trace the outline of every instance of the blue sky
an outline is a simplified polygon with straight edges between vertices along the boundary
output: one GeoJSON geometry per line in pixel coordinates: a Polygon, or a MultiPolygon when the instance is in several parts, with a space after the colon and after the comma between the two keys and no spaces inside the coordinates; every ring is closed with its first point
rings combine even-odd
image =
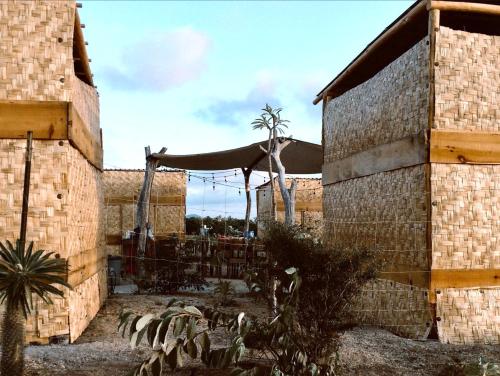
{"type": "MultiPolygon", "coordinates": [[[[344,68],[355,56],[413,2],[409,1],[279,1],[275,2],[257,1],[181,1],[86,1],[79,11],[84,28],[94,80],[99,90],[106,167],[139,168],[144,167],[144,146],[150,145],[154,151],[166,146],[171,154],[200,153],[242,146],[266,138],[265,132],[253,131],[250,124],[265,103],[284,108],[283,117],[290,120],[290,134],[297,138],[317,143],[321,142],[321,105],[313,106],[312,101],[316,93],[344,68]]],[[[244,215],[244,196],[235,189],[217,185],[213,191],[210,174],[204,190],[200,180],[192,179],[188,186],[188,213],[198,213],[204,207],[207,215],[227,214],[240,217],[244,215]]],[[[230,174],[226,179],[230,185],[241,186],[243,177],[230,174]]],[[[260,184],[265,180],[260,176],[254,176],[253,184],[260,184]]]]}

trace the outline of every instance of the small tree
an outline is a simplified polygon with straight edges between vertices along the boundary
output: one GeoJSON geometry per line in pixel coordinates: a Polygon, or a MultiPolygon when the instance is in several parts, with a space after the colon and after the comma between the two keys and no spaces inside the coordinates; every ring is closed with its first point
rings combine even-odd
{"type": "Polygon", "coordinates": [[[280,156],[283,149],[290,144],[293,140],[278,137],[278,134],[284,134],[284,128],[288,128],[287,124],[288,120],[281,119],[281,114],[282,108],[273,109],[267,103],[262,114],[252,122],[253,129],[268,129],[268,142],[267,149],[262,150],[267,154],[271,194],[271,211],[273,220],[276,220],[276,205],[274,197],[274,187],[273,168],[272,161],[274,161],[278,170],[278,180],[281,193],[285,207],[285,223],[293,226],[295,218],[295,200],[296,182],[294,178],[290,190],[286,186],[285,167],[281,162],[280,156]]]}
{"type": "Polygon", "coordinates": [[[0,300],[7,305],[3,320],[1,370],[1,375],[22,376],[24,368],[24,348],[26,319],[32,308],[33,304],[32,293],[37,294],[46,304],[52,304],[50,293],[62,297],[64,292],[53,285],[55,284],[72,288],[65,280],[67,273],[67,266],[65,260],[58,258],[50,258],[54,253],[41,250],[33,251],[33,241],[26,249],[23,242],[17,240],[15,248],[8,240],[5,247],[0,241],[0,300]]]}

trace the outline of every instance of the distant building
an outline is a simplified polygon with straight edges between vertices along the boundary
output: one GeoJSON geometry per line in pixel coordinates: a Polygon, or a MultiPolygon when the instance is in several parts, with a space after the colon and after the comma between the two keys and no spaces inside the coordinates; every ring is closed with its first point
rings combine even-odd
{"type": "MultiPolygon", "coordinates": [[[[108,255],[121,255],[121,249],[122,239],[134,230],[137,202],[144,180],[144,170],[108,169],[103,173],[106,231],[106,251],[108,255]]],[[[157,239],[163,239],[174,236],[182,239],[185,234],[186,190],[186,173],[182,171],[156,171],[151,189],[149,219],[152,233],[157,239]]]]}
{"type": "MultiPolygon", "coordinates": [[[[296,204],[295,209],[295,223],[302,226],[317,236],[321,236],[323,211],[322,208],[322,190],[321,179],[301,178],[297,178],[296,204]]],[[[271,190],[270,183],[268,182],[257,187],[256,195],[257,203],[257,236],[262,239],[266,234],[268,227],[272,220],[271,205],[271,190]]],[[[275,178],[275,190],[274,194],[277,212],[277,221],[284,222],[285,215],[284,206],[277,180],[275,178]]],[[[292,179],[286,178],[287,187],[290,187],[292,179]]]]}

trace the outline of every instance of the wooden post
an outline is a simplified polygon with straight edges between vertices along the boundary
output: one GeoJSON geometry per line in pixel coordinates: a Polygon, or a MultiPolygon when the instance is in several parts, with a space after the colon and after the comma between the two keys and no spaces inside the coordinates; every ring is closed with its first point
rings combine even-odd
{"type": "Polygon", "coordinates": [[[27,144],[25,162],[24,187],[23,185],[23,197],[21,218],[20,239],[21,246],[24,250],[26,239],[27,223],[28,207],[29,199],[30,177],[31,168],[32,152],[32,131],[27,131],[27,144]]]}
{"type": "MultiPolygon", "coordinates": [[[[145,267],[144,262],[147,238],[147,232],[149,212],[149,205],[154,175],[156,169],[158,165],[158,159],[151,157],[151,151],[149,146],[145,147],[146,163],[145,175],[143,184],[137,204],[137,212],[136,217],[135,232],[139,234],[137,249],[138,263],[138,277],[142,280],[145,276],[145,267]]],[[[164,147],[160,150],[159,154],[164,154],[168,150],[164,147]]]]}

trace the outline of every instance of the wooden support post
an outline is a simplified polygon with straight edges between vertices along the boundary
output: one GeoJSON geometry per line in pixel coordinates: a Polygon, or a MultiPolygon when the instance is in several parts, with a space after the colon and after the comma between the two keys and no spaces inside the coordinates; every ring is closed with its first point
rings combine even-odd
{"type": "Polygon", "coordinates": [[[32,150],[32,138],[33,134],[32,131],[27,131],[27,143],[25,163],[24,183],[23,190],[23,197],[21,218],[20,239],[21,246],[24,250],[26,240],[27,222],[28,209],[29,199],[30,177],[31,170],[32,150]]]}
{"type": "MultiPolygon", "coordinates": [[[[138,276],[140,280],[145,279],[145,267],[144,262],[147,238],[150,196],[155,172],[158,165],[158,159],[151,157],[151,151],[149,146],[145,147],[146,161],[145,177],[137,205],[137,212],[136,217],[135,232],[139,234],[139,238],[137,247],[138,265],[138,276]]],[[[164,154],[167,150],[165,147],[160,150],[159,154],[164,154]]]]}

